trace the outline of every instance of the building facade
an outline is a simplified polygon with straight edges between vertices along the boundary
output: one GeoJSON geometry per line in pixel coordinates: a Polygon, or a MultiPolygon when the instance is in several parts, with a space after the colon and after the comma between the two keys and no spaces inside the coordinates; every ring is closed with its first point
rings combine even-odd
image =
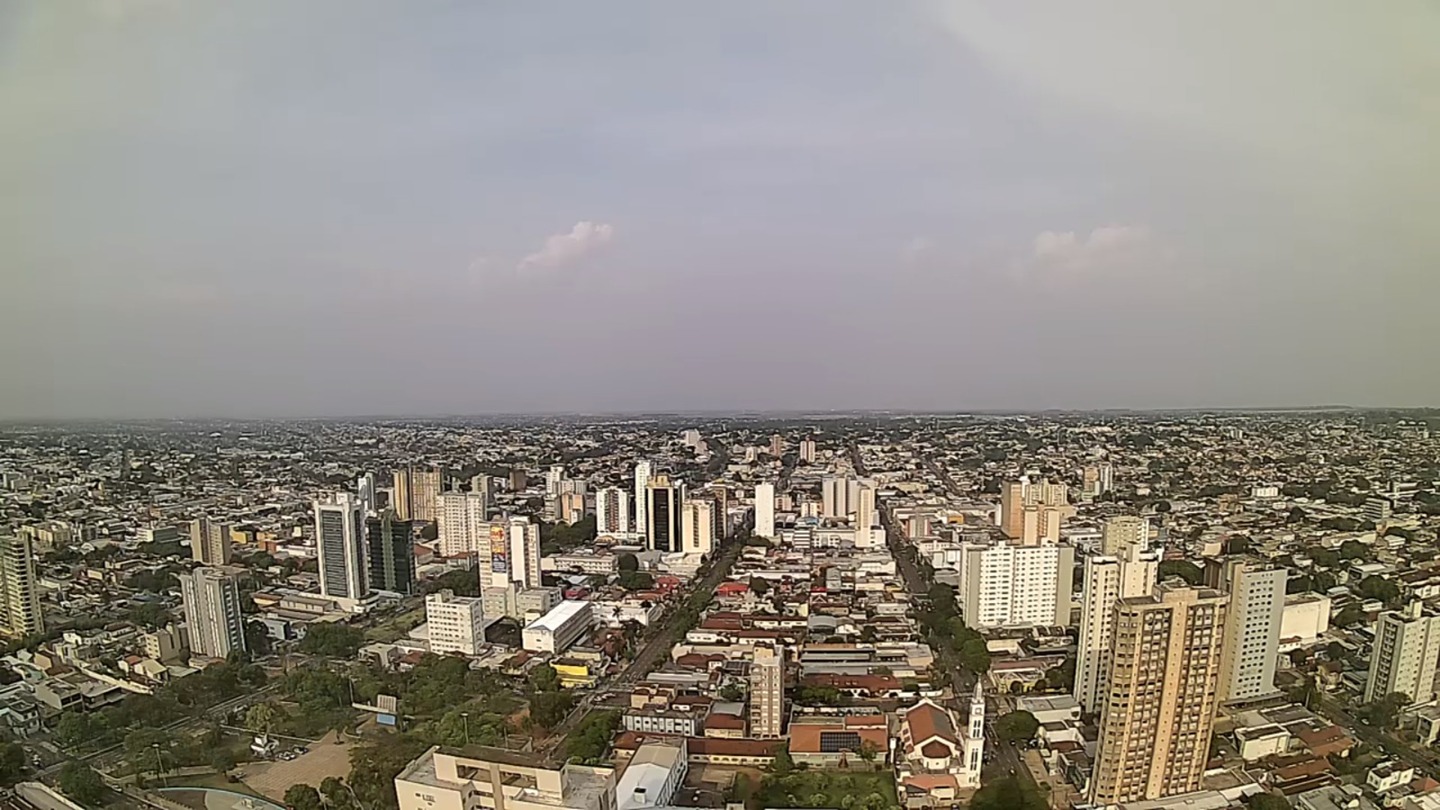
{"type": "Polygon", "coordinates": [[[628,534],[630,530],[630,494],[618,487],[605,487],[596,492],[596,523],[598,536],[628,534]]]}
{"type": "Polygon", "coordinates": [[[233,652],[247,649],[237,580],[235,576],[217,568],[201,567],[180,576],[182,600],[190,647],[193,654],[212,658],[225,659],[233,652]]]}
{"type": "Polygon", "coordinates": [[[229,524],[211,521],[205,517],[191,521],[189,528],[192,559],[204,565],[225,565],[231,563],[233,554],[232,537],[232,528],[229,524]]]}
{"type": "Polygon", "coordinates": [[[1254,561],[1231,559],[1222,565],[1210,564],[1211,585],[1229,594],[1219,692],[1221,702],[1253,700],[1277,693],[1274,683],[1286,597],[1287,572],[1284,568],[1266,566],[1254,561]]]}
{"type": "Polygon", "coordinates": [[[758,537],[769,538],[775,538],[775,492],[774,485],[769,483],[762,483],[755,486],[754,501],[754,510],[755,516],[753,533],[758,537]]]}
{"type": "Polygon", "coordinates": [[[785,647],[778,645],[771,646],[755,645],[750,672],[749,717],[751,736],[759,738],[774,738],[783,736],[785,647]]]}
{"type": "Polygon", "coordinates": [[[486,624],[482,600],[477,597],[460,597],[447,589],[426,596],[425,605],[430,651],[440,655],[455,653],[470,656],[481,655],[485,646],[485,632],[486,624]]]}
{"type": "Polygon", "coordinates": [[[715,541],[715,519],[713,502],[707,499],[688,499],[683,503],[681,516],[682,532],[680,551],[707,555],[712,553],[715,541]]]}
{"type": "Polygon", "coordinates": [[[684,486],[679,481],[672,483],[666,475],[650,477],[646,490],[646,516],[647,548],[654,551],[673,552],[681,550],[683,527],[681,517],[681,503],[684,497],[684,486]]]}
{"type": "Polygon", "coordinates": [[[370,588],[410,596],[416,592],[416,566],[413,536],[413,522],[399,520],[394,511],[387,508],[378,515],[366,519],[366,536],[370,588]]]}
{"type": "Polygon", "coordinates": [[[0,538],[0,588],[3,588],[5,629],[11,637],[21,637],[43,633],[46,628],[40,599],[38,578],[35,569],[33,542],[30,537],[23,534],[19,536],[0,538]]]}
{"type": "Polygon", "coordinates": [[[641,460],[636,464],[633,477],[634,485],[634,503],[635,507],[634,526],[636,534],[646,536],[648,531],[647,492],[653,469],[652,463],[647,460],[641,460]]]}
{"type": "Polygon", "coordinates": [[[1149,596],[1156,584],[1160,554],[1138,546],[1129,546],[1126,557],[1100,556],[1087,557],[1084,566],[1084,588],[1073,694],[1085,713],[1097,713],[1101,708],[1108,688],[1114,636],[1115,605],[1121,599],[1149,596]]]}
{"type": "Polygon", "coordinates": [[[1029,546],[1009,542],[993,543],[968,543],[961,543],[960,576],[960,599],[966,624],[977,629],[1007,627],[1069,625],[1074,562],[1074,548],[1064,544],[1029,546]]]}
{"type": "Polygon", "coordinates": [[[369,594],[363,535],[363,514],[358,497],[341,491],[318,499],[314,503],[316,548],[317,552],[321,595],[348,602],[352,605],[369,594]]]}
{"type": "Polygon", "coordinates": [[[489,539],[488,500],[483,493],[469,492],[445,492],[437,497],[436,511],[439,548],[443,557],[456,557],[478,554],[486,545],[489,539]]]}
{"type": "Polygon", "coordinates": [[[1434,681],[1440,649],[1440,615],[1425,612],[1421,601],[1409,603],[1403,610],[1383,612],[1377,621],[1364,697],[1366,703],[1378,701],[1391,694],[1400,693],[1408,696],[1412,704],[1430,702],[1434,697],[1434,681]]]}
{"type": "Polygon", "coordinates": [[[426,469],[408,467],[393,474],[393,501],[392,505],[400,519],[424,522],[435,522],[437,499],[443,491],[443,470],[437,467],[426,469]]]}

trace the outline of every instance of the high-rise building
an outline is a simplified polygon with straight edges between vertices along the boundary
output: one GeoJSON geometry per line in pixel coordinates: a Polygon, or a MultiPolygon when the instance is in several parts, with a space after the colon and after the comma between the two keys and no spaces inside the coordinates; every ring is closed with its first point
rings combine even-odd
{"type": "Polygon", "coordinates": [[[317,499],[314,504],[316,526],[315,530],[321,595],[339,600],[359,601],[369,594],[363,537],[364,522],[358,498],[348,493],[340,492],[317,499]]]}
{"type": "Polygon", "coordinates": [[[443,490],[443,470],[439,468],[421,469],[412,467],[394,472],[393,506],[400,520],[411,520],[421,522],[435,522],[436,518],[437,499],[443,490]]]}
{"type": "Polygon", "coordinates": [[[1363,701],[1370,704],[1394,693],[1405,694],[1412,703],[1428,703],[1435,697],[1434,682],[1440,650],[1440,615],[1425,612],[1422,602],[1414,601],[1401,610],[1382,612],[1377,623],[1363,701]]]}
{"type": "Polygon", "coordinates": [[[1113,658],[1100,728],[1099,746],[1091,782],[1091,803],[1106,806],[1168,797],[1198,791],[1209,754],[1214,721],[1219,703],[1217,695],[1227,596],[1211,589],[1160,587],[1152,595],[1122,599],[1116,603],[1113,658]]]}
{"type": "Polygon", "coordinates": [[[707,499],[688,499],[683,502],[681,519],[682,527],[682,541],[680,550],[686,553],[711,554],[714,546],[714,503],[707,499]]]}
{"type": "Polygon", "coordinates": [[[1263,565],[1255,561],[1232,559],[1220,564],[1212,561],[1207,566],[1208,584],[1229,594],[1218,698],[1223,702],[1252,700],[1276,694],[1274,683],[1281,627],[1286,599],[1287,572],[1283,568],[1263,565]]]}
{"type": "Polygon", "coordinates": [[[378,506],[377,483],[374,473],[366,473],[357,477],[357,493],[360,501],[363,514],[367,517],[377,512],[378,506]]]}
{"type": "Polygon", "coordinates": [[[834,518],[847,518],[854,513],[859,504],[860,481],[843,476],[825,478],[822,482],[822,516],[834,518]]]}
{"type": "Polygon", "coordinates": [[[717,540],[722,540],[728,538],[730,529],[729,520],[730,492],[728,487],[723,484],[717,483],[711,485],[710,489],[715,503],[715,531],[717,540]]]}
{"type": "Polygon", "coordinates": [[[630,494],[618,487],[605,487],[596,492],[596,514],[597,534],[603,536],[629,533],[630,524],[629,506],[630,494]]]}
{"type": "Polygon", "coordinates": [[[215,522],[203,518],[191,521],[189,531],[192,559],[204,565],[222,565],[231,563],[233,552],[231,533],[232,529],[230,524],[215,522]]]}
{"type": "Polygon", "coordinates": [[[46,627],[40,600],[38,579],[35,570],[33,544],[29,536],[22,535],[15,537],[0,537],[0,589],[3,589],[5,630],[11,637],[21,637],[43,633],[46,627]]]}
{"type": "Polygon", "coordinates": [[[640,535],[647,536],[648,531],[647,524],[648,517],[647,510],[647,490],[653,470],[651,462],[647,460],[641,460],[636,465],[634,473],[635,532],[640,535]]]}
{"type": "Polygon", "coordinates": [[[777,458],[783,456],[784,446],[784,438],[779,434],[774,434],[771,438],[769,449],[769,453],[777,458]]]}
{"type": "Polygon", "coordinates": [[[438,655],[454,653],[470,656],[480,655],[484,651],[486,625],[481,597],[458,597],[449,589],[426,595],[425,608],[430,651],[438,655]]]}
{"type": "Polygon", "coordinates": [[[535,588],[541,585],[539,525],[526,516],[513,516],[500,526],[501,530],[498,536],[492,527],[491,534],[491,587],[504,587],[511,582],[521,589],[535,588]]]}
{"type": "Polygon", "coordinates": [[[1008,627],[1069,625],[1075,551],[1070,545],[1026,546],[1009,542],[965,542],[961,544],[960,575],[960,599],[966,623],[975,629],[1008,627]]]}
{"type": "Polygon", "coordinates": [[[756,484],[754,498],[755,504],[754,508],[755,516],[753,533],[758,537],[769,538],[775,537],[775,492],[774,485],[769,483],[756,484]]]}
{"type": "Polygon", "coordinates": [[[488,504],[494,501],[495,491],[495,480],[492,476],[482,473],[472,477],[470,481],[470,491],[483,496],[488,504]]]}
{"type": "Polygon", "coordinates": [[[218,568],[200,567],[179,576],[190,647],[193,654],[211,658],[225,659],[233,652],[246,650],[244,623],[236,577],[218,568]]]}
{"type": "Polygon", "coordinates": [[[812,464],[816,462],[817,449],[816,442],[811,439],[804,439],[799,444],[798,457],[801,462],[812,464]]]}
{"type": "Polygon", "coordinates": [[[672,484],[668,476],[658,475],[650,478],[646,490],[646,502],[647,548],[654,551],[668,552],[679,551],[682,538],[681,506],[684,496],[684,485],[678,481],[672,484]]]}
{"type": "Polygon", "coordinates": [[[1127,549],[1132,546],[1148,549],[1150,536],[1149,522],[1147,518],[1136,516],[1117,516],[1104,521],[1101,551],[1107,556],[1122,557],[1127,556],[1127,549]]]}
{"type": "Polygon", "coordinates": [[[378,515],[366,519],[366,535],[370,586],[375,589],[403,595],[415,594],[416,570],[412,522],[397,519],[393,510],[387,508],[378,515]]]}
{"type": "Polygon", "coordinates": [[[561,491],[561,483],[565,480],[566,474],[564,465],[553,465],[548,468],[545,476],[546,484],[546,495],[551,497],[558,496],[561,491]]]}
{"type": "Polygon", "coordinates": [[[870,537],[873,528],[876,522],[876,489],[871,483],[863,483],[859,491],[855,509],[856,547],[863,548],[872,545],[870,537]]]}
{"type": "Polygon", "coordinates": [[[1112,464],[1108,462],[1103,462],[1098,465],[1098,482],[1099,486],[1097,494],[1102,495],[1114,490],[1114,469],[1112,464]]]}
{"type": "Polygon", "coordinates": [[[1074,509],[1069,505],[1067,488],[1063,483],[1031,482],[1028,477],[1021,477],[1020,481],[1007,483],[1001,488],[1000,527],[1003,533],[1025,545],[1058,542],[1063,521],[1073,515],[1074,509]]]}
{"type": "Polygon", "coordinates": [[[528,476],[524,469],[515,468],[510,471],[508,481],[509,489],[513,492],[521,492],[527,489],[528,485],[528,476]]]}
{"type": "MultiPolygon", "coordinates": [[[[586,497],[582,491],[564,491],[557,498],[556,519],[567,524],[575,524],[584,519],[587,510],[586,503],[586,497]]],[[[577,483],[568,481],[564,483],[577,483]]]]}
{"type": "Polygon", "coordinates": [[[447,492],[438,496],[436,514],[440,554],[447,557],[459,557],[478,553],[488,544],[488,502],[483,493],[467,492],[447,492]]]}
{"type": "Polygon", "coordinates": [[[1130,546],[1126,557],[1092,556],[1085,559],[1081,618],[1073,695],[1087,714],[1096,713],[1101,709],[1108,690],[1114,629],[1115,605],[1120,599],[1148,596],[1156,585],[1160,553],[1137,546],[1130,546]]]}
{"type": "Polygon", "coordinates": [[[775,738],[783,735],[783,724],[785,648],[779,645],[756,644],[754,650],[750,673],[749,713],[750,725],[750,736],[758,738],[775,738]]]}

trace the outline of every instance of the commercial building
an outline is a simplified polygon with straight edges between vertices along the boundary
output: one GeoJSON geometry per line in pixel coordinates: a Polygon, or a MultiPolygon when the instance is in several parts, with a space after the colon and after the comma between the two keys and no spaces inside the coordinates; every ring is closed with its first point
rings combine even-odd
{"type": "Polygon", "coordinates": [[[237,580],[235,576],[218,568],[201,567],[179,576],[183,607],[190,647],[193,654],[210,658],[225,659],[233,652],[246,650],[246,641],[237,580]]]}
{"type": "Polygon", "coordinates": [[[1434,681],[1440,649],[1440,615],[1426,612],[1421,602],[1415,600],[1399,611],[1388,611],[1381,614],[1375,628],[1375,638],[1370,657],[1370,666],[1363,699],[1366,703],[1377,701],[1390,694],[1401,693],[1409,697],[1411,703],[1427,703],[1434,699],[1434,681]]]}
{"type": "Polygon", "coordinates": [[[593,619],[591,602],[582,601],[563,601],[552,610],[525,627],[522,632],[522,643],[525,650],[557,654],[566,650],[591,629],[593,619]]]}
{"type": "Polygon", "coordinates": [[[359,499],[349,493],[342,492],[320,497],[314,502],[315,520],[315,532],[321,596],[332,597],[351,607],[369,593],[363,536],[363,513],[359,499]]]}
{"type": "Polygon", "coordinates": [[[481,598],[457,596],[451,590],[443,590],[426,596],[425,604],[426,620],[429,637],[430,651],[437,654],[458,653],[469,656],[481,655],[485,646],[485,629],[487,625],[481,598]]]}
{"type": "Polygon", "coordinates": [[[1135,545],[1146,549],[1149,545],[1150,529],[1148,519],[1137,516],[1116,516],[1104,522],[1101,550],[1104,555],[1122,558],[1126,556],[1129,548],[1135,545]]]}
{"type": "Polygon", "coordinates": [[[482,597],[485,615],[492,617],[506,616],[527,623],[544,616],[556,607],[561,601],[560,589],[551,587],[520,588],[514,583],[509,583],[503,587],[482,589],[482,597]]]}
{"type": "Polygon", "coordinates": [[[682,534],[681,505],[684,498],[684,484],[678,481],[673,484],[667,476],[657,475],[650,478],[645,491],[647,548],[654,551],[668,552],[681,551],[682,534]]]}
{"type": "Polygon", "coordinates": [[[688,770],[688,753],[686,740],[681,739],[674,742],[646,742],[639,746],[621,774],[616,790],[616,810],[643,810],[671,806],[688,770]]]}
{"type": "Polygon", "coordinates": [[[755,504],[754,509],[755,516],[753,533],[758,537],[769,538],[775,538],[775,492],[774,485],[769,483],[762,483],[755,486],[754,500],[755,504]]]}
{"type": "Polygon", "coordinates": [[[1148,596],[1156,585],[1160,556],[1158,552],[1144,550],[1142,546],[1128,545],[1125,557],[1103,556],[1088,557],[1084,564],[1084,590],[1081,597],[1082,608],[1073,692],[1075,699],[1086,713],[1098,713],[1108,689],[1116,603],[1121,599],[1148,596]]]}
{"type": "Polygon", "coordinates": [[[457,557],[479,553],[489,542],[488,499],[483,493],[469,492],[447,492],[438,495],[436,510],[439,547],[440,553],[446,557],[457,557]]]}
{"type": "Polygon", "coordinates": [[[189,536],[192,558],[203,565],[225,565],[232,561],[233,552],[231,532],[232,528],[229,524],[217,522],[202,518],[191,521],[189,528],[189,536]]]}
{"type": "Polygon", "coordinates": [[[1274,682],[1286,595],[1287,572],[1282,568],[1263,565],[1255,561],[1232,559],[1219,564],[1213,561],[1207,564],[1208,584],[1229,594],[1218,698],[1223,702],[1252,700],[1275,694],[1274,682]]]}
{"type": "Polygon", "coordinates": [[[1091,802],[1102,806],[1163,798],[1198,791],[1207,760],[1216,713],[1227,596],[1211,589],[1160,587],[1150,596],[1120,599],[1115,606],[1114,652],[1091,785],[1091,802]]]}
{"type": "Polygon", "coordinates": [[[30,537],[23,534],[17,537],[0,537],[0,588],[3,588],[5,629],[11,637],[21,637],[43,633],[45,625],[34,561],[33,542],[30,537]]]}
{"type": "Polygon", "coordinates": [[[630,494],[618,487],[607,487],[596,491],[596,527],[598,536],[628,534],[630,530],[630,494]]]}
{"type": "Polygon", "coordinates": [[[443,470],[439,468],[421,469],[412,467],[394,472],[392,505],[400,519],[424,522],[434,522],[436,518],[436,502],[443,489],[443,470]]]}
{"type": "Polygon", "coordinates": [[[552,762],[532,754],[479,746],[468,746],[463,749],[434,747],[405,767],[394,779],[399,810],[615,810],[615,776],[613,768],[552,762]]]}
{"type": "Polygon", "coordinates": [[[641,460],[635,465],[634,475],[635,533],[642,536],[648,536],[647,492],[650,478],[653,472],[652,462],[646,460],[641,460]]]}
{"type": "Polygon", "coordinates": [[[707,499],[688,499],[683,503],[681,516],[682,530],[682,541],[680,550],[686,553],[709,554],[713,551],[715,536],[715,519],[713,502],[707,499]]]}
{"type": "Polygon", "coordinates": [[[785,647],[778,645],[755,645],[750,672],[749,717],[751,736],[759,738],[771,738],[783,736],[785,647]]]}
{"type": "Polygon", "coordinates": [[[415,594],[416,570],[412,522],[399,520],[393,509],[386,508],[377,515],[366,519],[366,538],[370,588],[403,595],[415,594]]]}
{"type": "Polygon", "coordinates": [[[961,544],[959,598],[966,623],[975,629],[1008,627],[1069,625],[1075,551],[1067,544],[1025,546],[1010,542],[967,542],[961,544]]]}

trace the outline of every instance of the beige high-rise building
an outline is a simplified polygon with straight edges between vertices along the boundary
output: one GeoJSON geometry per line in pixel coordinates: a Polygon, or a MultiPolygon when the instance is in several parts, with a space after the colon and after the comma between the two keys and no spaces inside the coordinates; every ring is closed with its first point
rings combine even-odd
{"type": "Polygon", "coordinates": [[[1364,698],[1365,703],[1377,701],[1392,693],[1404,693],[1414,703],[1430,702],[1434,696],[1434,681],[1440,649],[1440,615],[1426,614],[1420,601],[1410,602],[1403,610],[1382,612],[1377,622],[1364,698]]]}
{"type": "Polygon", "coordinates": [[[233,550],[232,525],[216,522],[201,518],[190,522],[189,531],[192,559],[204,565],[224,565],[232,562],[233,550]]]}
{"type": "Polygon", "coordinates": [[[1002,486],[999,521],[1002,532],[1025,545],[1035,545],[1058,542],[1063,522],[1074,514],[1074,508],[1069,505],[1067,487],[1062,483],[1039,482],[1033,483],[1023,475],[1019,481],[1006,483],[1002,486]]]}
{"type": "Polygon", "coordinates": [[[682,506],[681,525],[681,550],[686,553],[710,554],[714,549],[715,533],[714,503],[707,498],[686,499],[682,506]]]}
{"type": "Polygon", "coordinates": [[[22,535],[17,537],[0,537],[0,593],[3,593],[4,629],[11,637],[21,637],[43,633],[45,628],[44,617],[40,601],[38,579],[35,571],[33,545],[30,537],[22,535]]]}
{"type": "Polygon", "coordinates": [[[1121,557],[1126,556],[1126,551],[1130,546],[1148,547],[1150,531],[1148,519],[1137,516],[1118,516],[1106,520],[1103,528],[1102,551],[1106,556],[1121,557]]]}
{"type": "Polygon", "coordinates": [[[399,519],[429,522],[435,522],[437,518],[437,500],[443,489],[443,469],[437,468],[423,469],[412,467],[394,472],[392,505],[399,519]]]}
{"type": "Polygon", "coordinates": [[[815,462],[817,454],[817,446],[815,441],[810,439],[804,439],[799,444],[798,456],[800,461],[812,464],[815,462]]]}
{"type": "Polygon", "coordinates": [[[775,738],[783,735],[783,724],[785,648],[779,645],[772,646],[756,645],[750,672],[750,689],[749,702],[750,736],[758,738],[775,738]]]}
{"type": "Polygon", "coordinates": [[[1160,554],[1132,545],[1126,557],[1094,556],[1086,558],[1084,566],[1084,589],[1073,695],[1087,714],[1098,712],[1108,691],[1114,634],[1115,605],[1120,599],[1149,596],[1156,585],[1160,554]]]}
{"type": "Polygon", "coordinates": [[[210,567],[201,567],[179,576],[187,632],[191,649],[194,654],[210,658],[225,659],[233,652],[246,650],[245,627],[236,577],[228,571],[210,567]]]}
{"type": "Polygon", "coordinates": [[[488,550],[489,537],[488,502],[483,493],[469,492],[447,492],[438,496],[436,513],[439,547],[441,554],[446,557],[461,557],[471,554],[479,554],[484,550],[488,550]]]}
{"type": "Polygon", "coordinates": [[[1091,789],[1092,804],[1111,805],[1157,799],[1197,791],[1206,765],[1217,707],[1227,596],[1212,589],[1158,587],[1154,595],[1119,600],[1115,606],[1114,648],[1091,789]]]}
{"type": "Polygon", "coordinates": [[[605,487],[596,492],[596,512],[597,534],[601,536],[627,535],[630,530],[630,496],[627,491],[618,487],[605,487]]]}

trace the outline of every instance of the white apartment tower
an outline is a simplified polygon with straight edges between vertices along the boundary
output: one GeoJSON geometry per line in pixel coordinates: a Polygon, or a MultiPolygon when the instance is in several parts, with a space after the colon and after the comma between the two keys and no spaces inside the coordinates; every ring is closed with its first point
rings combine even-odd
{"type": "Polygon", "coordinates": [[[755,517],[753,533],[757,536],[772,539],[775,535],[775,489],[773,484],[767,483],[756,484],[754,497],[755,505],[755,517]]]}
{"type": "Polygon", "coordinates": [[[844,476],[825,478],[822,483],[822,517],[847,518],[857,510],[860,490],[860,481],[844,476]]]}
{"type": "Polygon", "coordinates": [[[1222,566],[1212,566],[1220,578],[1210,583],[1229,594],[1230,602],[1226,617],[1224,646],[1222,650],[1219,697],[1222,702],[1251,700],[1276,694],[1274,683],[1281,626],[1286,598],[1287,573],[1283,568],[1263,566],[1254,561],[1229,560],[1222,566]]]}
{"type": "Polygon", "coordinates": [[[783,735],[783,715],[785,650],[783,646],[755,645],[750,673],[750,736],[758,738],[775,738],[783,735]]]}
{"type": "Polygon", "coordinates": [[[607,487],[599,490],[596,494],[596,519],[598,536],[627,534],[630,530],[629,493],[617,487],[607,487]]]}
{"type": "Polygon", "coordinates": [[[350,606],[368,595],[366,552],[364,541],[364,516],[359,499],[349,493],[341,492],[319,498],[314,502],[315,518],[315,532],[321,595],[339,600],[349,600],[350,606]]]}
{"type": "Polygon", "coordinates": [[[646,460],[641,460],[635,465],[634,476],[635,532],[642,536],[647,534],[647,492],[650,479],[653,472],[652,462],[646,460]]]}
{"type": "Polygon", "coordinates": [[[713,551],[715,518],[713,501],[706,499],[687,499],[682,505],[681,525],[682,533],[681,552],[709,555],[713,551]]]}
{"type": "Polygon", "coordinates": [[[1114,637],[1115,604],[1119,599],[1146,596],[1152,593],[1157,580],[1160,553],[1137,546],[1130,546],[1126,557],[1094,556],[1086,558],[1084,565],[1084,589],[1073,695],[1086,714],[1099,713],[1108,687],[1114,637]]]}
{"type": "Polygon", "coordinates": [[[1434,681],[1440,649],[1440,615],[1424,613],[1422,602],[1413,601],[1400,611],[1388,611],[1381,614],[1377,623],[1364,696],[1365,703],[1377,701],[1392,693],[1404,693],[1414,703],[1428,703],[1434,698],[1434,681]]]}
{"type": "Polygon", "coordinates": [[[1008,627],[1069,625],[1074,561],[1074,548],[1064,544],[1029,546],[1012,543],[966,543],[961,544],[959,597],[966,623],[976,629],[1008,627]]]}
{"type": "Polygon", "coordinates": [[[0,588],[3,592],[5,629],[11,637],[20,637],[43,633],[45,626],[34,562],[33,543],[29,535],[23,534],[17,537],[0,537],[0,588]]]}
{"type": "Polygon", "coordinates": [[[237,581],[234,576],[217,568],[201,567],[180,576],[183,608],[191,650],[201,656],[220,659],[227,658],[232,652],[246,650],[244,624],[237,581]]]}
{"type": "Polygon", "coordinates": [[[559,495],[561,491],[561,485],[565,478],[565,469],[563,465],[552,465],[547,471],[545,475],[547,496],[555,497],[559,495]]]}
{"type": "Polygon", "coordinates": [[[446,557],[456,557],[479,553],[487,546],[489,540],[488,501],[484,493],[470,492],[449,492],[438,495],[436,513],[440,554],[446,557]]]}
{"type": "Polygon", "coordinates": [[[482,608],[483,600],[477,597],[460,597],[447,589],[427,596],[425,601],[426,619],[431,652],[440,655],[451,653],[473,656],[481,654],[485,646],[485,633],[486,624],[482,608]]]}

